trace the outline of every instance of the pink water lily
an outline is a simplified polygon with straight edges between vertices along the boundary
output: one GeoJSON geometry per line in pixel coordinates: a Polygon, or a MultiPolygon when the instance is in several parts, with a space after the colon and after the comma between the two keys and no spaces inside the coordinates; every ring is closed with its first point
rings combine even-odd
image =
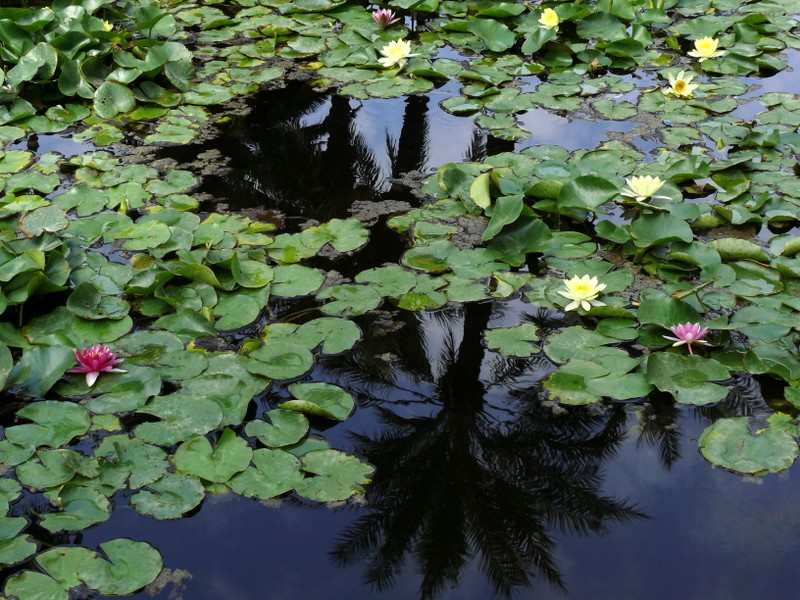
{"type": "Polygon", "coordinates": [[[106,372],[125,373],[126,371],[115,368],[117,364],[123,363],[123,359],[119,358],[105,345],[96,345],[89,347],[85,347],[79,350],[76,350],[74,354],[79,366],[67,371],[71,373],[86,373],[86,383],[90,388],[94,384],[101,373],[106,372]]]}
{"type": "Polygon", "coordinates": [[[378,25],[385,28],[399,21],[399,18],[396,18],[396,14],[391,9],[385,8],[383,9],[378,9],[372,13],[373,18],[378,25]]]}
{"type": "Polygon", "coordinates": [[[704,340],[709,330],[707,327],[703,327],[698,323],[687,322],[673,326],[670,329],[675,336],[663,336],[664,338],[676,342],[671,345],[675,347],[686,344],[690,355],[692,355],[692,344],[701,344],[706,345],[710,343],[704,340]]]}

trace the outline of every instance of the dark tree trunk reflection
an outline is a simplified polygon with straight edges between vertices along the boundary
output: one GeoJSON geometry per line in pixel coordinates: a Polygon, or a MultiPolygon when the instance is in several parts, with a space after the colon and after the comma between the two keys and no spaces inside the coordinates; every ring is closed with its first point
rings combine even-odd
{"type": "Polygon", "coordinates": [[[368,563],[367,580],[381,590],[392,586],[395,576],[413,559],[421,572],[420,597],[436,598],[447,586],[456,585],[468,564],[476,559],[498,595],[507,596],[538,577],[561,589],[567,588],[557,565],[554,535],[558,530],[579,533],[602,532],[609,524],[646,516],[626,501],[603,495],[600,490],[602,462],[614,454],[626,429],[626,414],[620,407],[599,415],[584,411],[556,415],[531,391],[517,398],[497,388],[496,372],[507,374],[514,369],[492,369],[492,356],[483,345],[482,337],[493,316],[492,303],[468,304],[460,312],[438,313],[438,321],[428,318],[408,318],[402,335],[394,334],[378,343],[385,353],[387,342],[398,366],[394,370],[370,368],[366,360],[341,367],[341,373],[359,371],[361,399],[378,404],[382,428],[377,434],[356,436],[356,450],[377,467],[375,477],[366,494],[370,511],[345,532],[332,555],[343,564],[368,563]],[[395,383],[408,380],[423,383],[404,401],[383,402],[381,397],[395,383]],[[446,330],[440,352],[432,351],[432,340],[441,338],[438,326],[446,330]],[[413,364],[422,365],[420,372],[404,370],[413,364]]]}

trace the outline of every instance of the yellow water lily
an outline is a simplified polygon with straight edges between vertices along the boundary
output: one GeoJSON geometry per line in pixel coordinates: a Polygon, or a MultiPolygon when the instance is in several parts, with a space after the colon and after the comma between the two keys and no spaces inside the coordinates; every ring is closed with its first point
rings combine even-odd
{"type": "Polygon", "coordinates": [[[605,306],[603,302],[596,300],[599,294],[606,288],[606,284],[599,282],[597,277],[593,276],[591,278],[588,274],[581,277],[577,276],[563,282],[567,290],[558,290],[559,294],[573,301],[564,308],[565,311],[577,310],[580,307],[587,311],[593,306],[605,306]]]}
{"type": "Polygon", "coordinates": [[[667,73],[668,81],[671,87],[663,88],[662,90],[665,94],[672,95],[681,98],[693,98],[693,93],[699,86],[698,84],[690,83],[694,77],[693,73],[686,74],[684,71],[679,71],[676,75],[672,75],[672,73],[667,73]]]}
{"type": "Polygon", "coordinates": [[[714,58],[722,56],[727,52],[723,50],[718,50],[719,41],[710,37],[705,37],[699,39],[694,42],[694,50],[687,53],[689,56],[697,58],[702,62],[710,58],[714,58]]]}
{"type": "Polygon", "coordinates": [[[418,55],[411,53],[411,42],[404,40],[395,40],[381,48],[380,52],[383,57],[377,60],[384,68],[389,68],[396,65],[400,67],[404,66],[406,62],[406,58],[418,55]]]}
{"type": "Polygon", "coordinates": [[[626,187],[621,190],[620,195],[634,199],[638,202],[643,202],[650,198],[654,198],[671,199],[667,196],[656,195],[656,192],[664,185],[665,181],[657,177],[649,176],[633,176],[625,180],[626,187]]]}
{"type": "Polygon", "coordinates": [[[559,25],[561,20],[555,10],[551,8],[545,8],[542,13],[538,21],[541,28],[548,29],[558,30],[559,25]]]}
{"type": "Polygon", "coordinates": [[[113,29],[113,24],[108,21],[104,20],[102,22],[103,28],[107,33],[113,29]]]}

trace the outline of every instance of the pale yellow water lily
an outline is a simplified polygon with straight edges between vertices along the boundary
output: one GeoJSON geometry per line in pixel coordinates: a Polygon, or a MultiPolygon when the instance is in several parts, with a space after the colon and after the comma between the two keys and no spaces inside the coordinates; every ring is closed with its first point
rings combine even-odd
{"type": "Polygon", "coordinates": [[[665,94],[672,95],[681,98],[692,98],[694,91],[700,86],[691,82],[695,76],[692,72],[687,74],[683,71],[680,71],[675,75],[669,72],[667,76],[670,86],[662,89],[665,94]]]}
{"type": "Polygon", "coordinates": [[[687,53],[689,56],[697,58],[702,62],[710,58],[714,58],[722,56],[727,52],[723,50],[718,50],[719,41],[710,37],[705,37],[699,39],[694,42],[694,50],[687,53]]]}
{"type": "Polygon", "coordinates": [[[562,21],[554,9],[550,8],[545,8],[542,13],[538,21],[541,28],[548,29],[558,30],[559,25],[562,21]]]}
{"type": "Polygon", "coordinates": [[[381,48],[380,53],[384,56],[377,61],[385,68],[389,68],[396,65],[400,67],[404,66],[408,57],[418,56],[411,53],[411,42],[404,40],[394,40],[381,48]]]}
{"type": "Polygon", "coordinates": [[[107,33],[113,29],[113,24],[108,21],[104,20],[102,22],[103,28],[107,33]]]}
{"type": "Polygon", "coordinates": [[[656,192],[664,185],[665,181],[657,177],[649,176],[633,176],[625,180],[627,187],[622,189],[620,195],[634,199],[638,202],[643,202],[650,198],[654,198],[671,199],[667,196],[656,195],[656,192]]]}
{"type": "Polygon", "coordinates": [[[587,311],[593,306],[606,306],[603,302],[596,300],[599,295],[607,286],[603,283],[599,283],[598,278],[587,274],[580,277],[576,275],[570,279],[563,282],[567,290],[558,290],[559,294],[573,301],[564,308],[565,311],[577,310],[580,307],[587,311]]]}

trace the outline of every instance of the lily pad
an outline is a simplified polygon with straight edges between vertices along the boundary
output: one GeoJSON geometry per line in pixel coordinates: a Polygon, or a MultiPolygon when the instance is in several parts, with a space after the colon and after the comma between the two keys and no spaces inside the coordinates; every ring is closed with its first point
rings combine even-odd
{"type": "Polygon", "coordinates": [[[698,356],[685,356],[669,352],[660,352],[649,355],[647,362],[647,380],[662,391],[671,393],[679,403],[701,406],[718,402],[726,396],[728,391],[726,387],[711,382],[724,380],[729,377],[728,369],[717,361],[698,356]]]}
{"type": "Polygon", "coordinates": [[[310,415],[344,421],[350,414],[354,407],[354,400],[350,393],[337,386],[326,383],[297,383],[289,386],[289,390],[296,399],[281,403],[280,408],[296,411],[310,415]]]}
{"type": "Polygon", "coordinates": [[[146,490],[141,491],[131,497],[131,503],[139,513],[163,520],[178,518],[198,506],[204,498],[205,491],[199,479],[189,475],[168,473],[158,480],[148,485],[146,490]]]}
{"type": "Polygon", "coordinates": [[[782,429],[771,426],[753,433],[749,427],[750,418],[744,417],[719,419],[707,428],[699,438],[698,442],[702,455],[712,463],[735,472],[747,474],[776,473],[788,469],[795,461],[800,453],[797,443],[792,435],[782,429]]]}
{"type": "Polygon", "coordinates": [[[504,355],[509,356],[527,357],[539,352],[541,350],[530,343],[540,340],[536,334],[537,328],[532,324],[528,323],[513,327],[503,328],[499,328],[488,330],[484,333],[487,345],[491,349],[496,349],[504,355]]]}
{"type": "Polygon", "coordinates": [[[216,447],[212,448],[211,443],[204,437],[197,437],[191,438],[179,446],[173,458],[174,465],[181,472],[199,477],[202,479],[219,483],[225,483],[235,474],[247,468],[252,457],[252,451],[245,440],[239,437],[230,429],[226,428],[217,442],[216,447]]]}
{"type": "Polygon", "coordinates": [[[268,411],[264,415],[270,422],[263,421],[258,419],[250,421],[245,428],[245,433],[249,436],[253,436],[267,446],[275,448],[295,444],[305,437],[309,427],[308,419],[303,414],[290,410],[279,409],[268,411]]]}
{"type": "Polygon", "coordinates": [[[301,457],[304,472],[315,475],[302,480],[296,487],[296,491],[302,496],[320,502],[331,502],[345,500],[354,494],[364,492],[364,486],[370,482],[369,475],[374,471],[373,467],[352,456],[336,450],[326,449],[306,453],[301,457]]]}
{"type": "Polygon", "coordinates": [[[91,560],[81,561],[78,565],[78,577],[90,588],[107,595],[121,595],[130,594],[152,582],[159,574],[164,566],[159,552],[147,543],[122,538],[111,540],[100,545],[101,555],[95,555],[91,560]]]}
{"type": "Polygon", "coordinates": [[[259,449],[253,452],[253,465],[232,478],[228,484],[230,488],[241,495],[266,500],[290,491],[304,479],[300,469],[300,461],[294,456],[282,450],[259,449]]]}

